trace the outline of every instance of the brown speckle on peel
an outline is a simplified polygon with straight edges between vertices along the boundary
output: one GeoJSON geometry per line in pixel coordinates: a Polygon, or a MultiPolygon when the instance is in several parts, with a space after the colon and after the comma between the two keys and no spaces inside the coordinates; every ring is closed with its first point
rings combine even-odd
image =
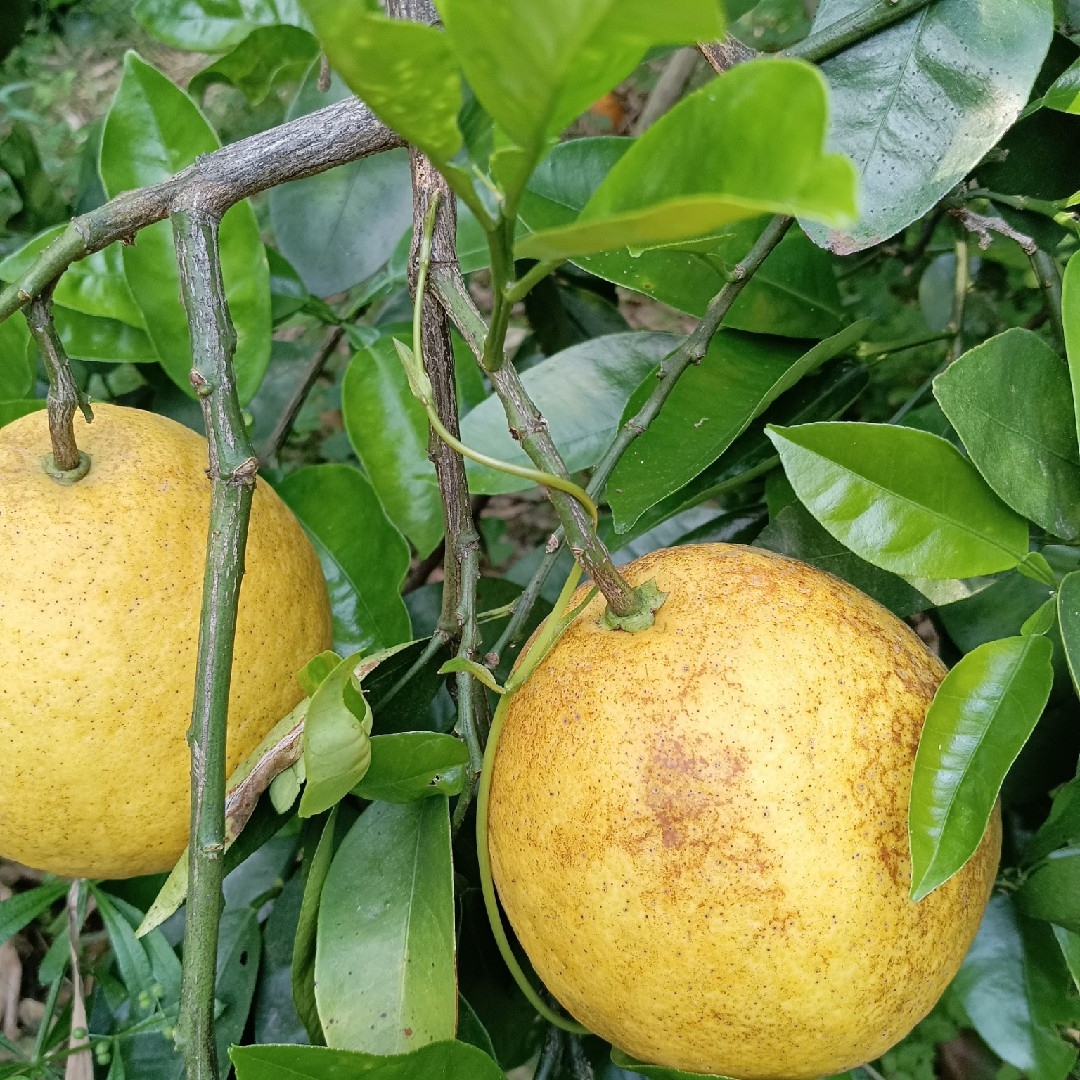
{"type": "Polygon", "coordinates": [[[491,802],[491,864],[509,919],[543,981],[568,1010],[597,1033],[642,1060],[681,1069],[761,1080],[808,1078],[844,1071],[885,1051],[926,1014],[948,983],[974,934],[994,877],[999,843],[998,819],[965,869],[920,904],[911,904],[906,816],[912,766],[925,711],[944,670],[911,630],[847,584],[795,561],[755,549],[706,544],[655,553],[625,568],[633,585],[653,578],[668,598],[651,629],[638,634],[605,631],[597,625],[603,601],[590,603],[510,704],[496,756],[491,802]]]}

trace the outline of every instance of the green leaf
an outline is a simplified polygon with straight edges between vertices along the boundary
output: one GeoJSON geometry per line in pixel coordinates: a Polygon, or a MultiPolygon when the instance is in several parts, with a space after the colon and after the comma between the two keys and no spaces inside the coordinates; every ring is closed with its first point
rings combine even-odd
{"type": "MultiPolygon", "coordinates": [[[[638,332],[603,336],[571,347],[529,368],[521,377],[526,389],[547,421],[552,436],[571,473],[594,466],[615,436],[627,400],[645,377],[679,343],[676,337],[666,333],[638,332]]],[[[507,462],[523,465],[533,464],[517,442],[510,436],[501,403],[494,395],[462,418],[461,439],[470,447],[507,462]]],[[[497,494],[527,489],[530,482],[467,463],[470,487],[473,494],[497,494]]]]}
{"type": "MultiPolygon", "coordinates": [[[[411,223],[412,193],[407,151],[403,149],[371,155],[297,181],[272,188],[269,195],[270,217],[280,251],[294,267],[308,290],[316,296],[327,296],[344,291],[375,274],[387,261],[411,223]]],[[[287,114],[293,120],[351,96],[341,79],[334,77],[327,93],[319,90],[319,63],[312,66],[287,114]]]]}
{"type": "MultiPolygon", "coordinates": [[[[1062,319],[1070,376],[1074,414],[1080,409],[1080,257],[1075,253],[1069,260],[1063,276],[1061,297],[1062,319]]],[[[1080,437],[1080,417],[1077,417],[1077,432],[1080,437]]]]}
{"type": "MultiPolygon", "coordinates": [[[[1004,6],[997,0],[942,0],[840,52],[820,66],[831,91],[830,148],[850,156],[861,180],[860,213],[854,226],[837,232],[804,222],[804,227],[816,242],[843,255],[878,244],[928,212],[975,167],[1014,122],[1025,105],[1053,35],[1051,0],[1021,0],[1004,6]]],[[[864,0],[821,0],[812,26],[816,32],[865,7],[864,0]]]]}
{"type": "Polygon", "coordinates": [[[610,1055],[612,1063],[621,1069],[630,1071],[634,1074],[652,1080],[695,1080],[703,1080],[716,1074],[693,1073],[676,1069],[646,1064],[635,1059],[613,1047],[610,1055]]]}
{"type": "Polygon", "coordinates": [[[966,578],[1011,568],[1028,553],[1028,525],[993,494],[971,464],[948,441],[922,431],[894,426],[857,423],[820,423],[787,428],[769,426],[766,431],[778,451],[788,477],[803,504],[834,537],[868,562],[907,578],[966,578]]]}
{"type": "Polygon", "coordinates": [[[370,733],[372,724],[372,713],[354,673],[362,654],[357,653],[341,661],[330,675],[325,678],[316,690],[309,705],[303,731],[303,750],[306,781],[298,812],[301,817],[310,817],[328,810],[343,798],[364,775],[371,761],[370,733]]]}
{"type": "Polygon", "coordinates": [[[1074,686],[1080,695],[1080,571],[1073,571],[1063,578],[1058,589],[1058,618],[1065,655],[1074,686]]]}
{"type": "Polygon", "coordinates": [[[1037,832],[1025,854],[1026,862],[1037,863],[1059,849],[1080,846],[1080,777],[1075,777],[1067,783],[1061,786],[1054,795],[1051,811],[1046,820],[1037,832]]]}
{"type": "Polygon", "coordinates": [[[434,466],[428,457],[429,427],[424,409],[412,394],[391,337],[384,337],[354,355],[342,382],[342,410],[346,432],[389,517],[425,558],[443,537],[444,527],[442,503],[434,466]]]}
{"type": "Polygon", "coordinates": [[[321,1044],[325,1043],[315,997],[315,964],[318,915],[322,893],[334,853],[334,842],[337,811],[336,805],[330,812],[320,834],[314,853],[309,858],[305,849],[307,872],[290,965],[293,1004],[311,1042],[321,1044]]]}
{"type": "Polygon", "coordinates": [[[1080,61],[1077,61],[1058,76],[1041,100],[1040,105],[1061,112],[1075,114],[1080,113],[1080,61]]]}
{"type": "Polygon", "coordinates": [[[1025,636],[992,641],[965,655],[943,680],[928,711],[914,766],[909,816],[912,863],[912,900],[919,901],[957,872],[979,845],[1006,773],[1030,735],[1047,702],[1053,681],[1052,642],[1041,636],[1025,636]]]}
{"type": "Polygon", "coordinates": [[[770,59],[739,65],[690,95],[649,128],[607,174],[574,224],[535,234],[518,244],[518,255],[541,259],[560,259],[618,248],[640,249],[712,236],[735,220],[763,214],[799,214],[838,225],[851,219],[855,212],[854,173],[849,161],[839,155],[823,153],[826,119],[826,87],[817,70],[798,61],[770,59]]]}
{"type": "Polygon", "coordinates": [[[783,507],[753,543],[807,563],[847,581],[883,605],[901,619],[934,606],[921,592],[904,580],[861,559],[833,538],[799,502],[783,507]]]}
{"type": "Polygon", "coordinates": [[[133,10],[136,19],[151,35],[176,49],[208,53],[224,52],[236,46],[257,27],[286,23],[305,27],[306,22],[297,0],[137,0],[133,10]]]}
{"type": "Polygon", "coordinates": [[[302,0],[331,64],[349,86],[389,127],[429,156],[437,164],[448,163],[462,145],[462,138],[456,118],[462,103],[461,76],[458,63],[446,34],[436,28],[413,22],[390,19],[381,14],[381,7],[366,0],[302,0]]]}
{"type": "Polygon", "coordinates": [[[1078,1051],[1061,1040],[1055,1026],[1064,1020],[1061,1007],[1067,1004],[1069,977],[1049,926],[1018,915],[1008,894],[998,893],[992,897],[975,940],[952,986],[977,1032],[998,1056],[1034,1080],[1064,1080],[1076,1059],[1078,1051]]]}
{"type": "Polygon", "coordinates": [[[255,28],[229,52],[193,76],[187,90],[193,96],[202,96],[209,86],[220,83],[234,86],[242,92],[252,107],[262,103],[276,83],[301,80],[319,53],[318,43],[308,31],[296,26],[275,25],[255,28]]]}
{"type": "Polygon", "coordinates": [[[315,989],[322,1024],[329,1046],[386,1054],[402,1053],[435,1041],[452,1039],[456,1028],[456,1001],[453,878],[447,798],[437,797],[404,804],[374,803],[364,812],[342,842],[323,888],[318,925],[315,989]]]}
{"type": "Polygon", "coordinates": [[[92,891],[107,934],[116,965],[131,1002],[132,1015],[145,1019],[153,1010],[155,1002],[152,992],[155,980],[152,964],[142,941],[135,937],[134,928],[115,906],[113,899],[93,885],[92,891]]]}
{"type": "MultiPolygon", "coordinates": [[[[123,77],[107,117],[102,137],[101,176],[110,199],[124,191],[161,183],[205,154],[219,148],[219,140],[190,98],[131,51],[125,57],[123,77]]],[[[219,236],[220,257],[230,314],[238,336],[234,361],[239,396],[243,404],[252,399],[270,359],[270,306],[268,266],[255,215],[248,202],[235,205],[222,219],[219,236]]],[[[191,350],[186,316],[180,300],[179,280],[169,222],[160,222],[139,232],[137,243],[122,250],[126,278],[163,367],[177,385],[193,395],[189,380],[191,350]]]]}
{"type": "Polygon", "coordinates": [[[66,894],[69,883],[61,881],[47,884],[16,894],[4,900],[0,900],[0,944],[5,942],[49,909],[53,903],[66,894]]]}
{"type": "Polygon", "coordinates": [[[1075,934],[1060,927],[1054,927],[1054,933],[1073,979],[1074,986],[1080,991],[1080,934],[1075,934]]]}
{"type": "Polygon", "coordinates": [[[1052,630],[1057,620],[1057,602],[1056,597],[1050,597],[1025,620],[1020,629],[1021,635],[1045,635],[1052,630]]]}
{"type": "Polygon", "coordinates": [[[492,1059],[479,1049],[461,1042],[436,1042],[408,1054],[384,1056],[318,1047],[290,1046],[256,1046],[234,1047],[231,1052],[238,1080],[353,1080],[359,1076],[369,1080],[504,1080],[505,1075],[492,1059]]]}
{"type": "Polygon", "coordinates": [[[346,465],[324,464],[304,468],[288,476],[278,487],[278,493],[303,523],[314,543],[328,584],[334,616],[334,648],[339,654],[390,647],[411,637],[408,615],[399,592],[409,565],[408,545],[389,521],[371,485],[359,471],[346,465]]]}
{"type": "MultiPolygon", "coordinates": [[[[488,114],[524,153],[515,172],[520,183],[540,158],[544,146],[597,99],[631,73],[651,46],[687,44],[720,39],[725,26],[718,0],[686,0],[660,7],[648,0],[549,0],[541,5],[528,0],[437,0],[436,6],[473,92],[488,114]]],[[[508,185],[516,193],[516,183],[508,185]]]]}
{"type": "MultiPolygon", "coordinates": [[[[45,170],[37,144],[34,129],[22,120],[16,120],[8,126],[6,136],[0,140],[0,169],[6,174],[22,205],[19,211],[7,219],[5,231],[32,232],[68,217],[68,208],[56,185],[45,170]]],[[[10,102],[5,102],[5,115],[11,108],[10,102]]],[[[40,117],[34,116],[35,124],[40,123],[40,117]]]]}
{"type": "Polygon", "coordinates": [[[219,1069],[222,1076],[226,1075],[229,1063],[229,1048],[243,1037],[254,996],[258,975],[262,942],[257,912],[250,907],[238,908],[227,907],[220,921],[216,966],[215,997],[215,1039],[219,1069]]]}
{"type": "Polygon", "coordinates": [[[395,803],[411,802],[438,794],[455,795],[459,793],[464,783],[464,766],[468,761],[468,749],[460,739],[450,735],[417,731],[371,738],[371,765],[352,793],[366,799],[395,803]]]}
{"type": "MultiPolygon", "coordinates": [[[[768,405],[828,360],[844,352],[865,335],[872,322],[866,318],[806,351],[804,346],[781,339],[722,331],[714,336],[702,362],[687,369],[644,434],[635,439],[614,470],[607,486],[607,498],[613,510],[616,531],[626,532],[647,508],[679,489],[712,464],[768,405]]],[[[655,374],[646,378],[627,404],[623,417],[624,424],[644,403],[656,386],[655,374]]]]}
{"type": "Polygon", "coordinates": [[[161,359],[155,345],[147,332],[115,319],[92,316],[57,306],[53,311],[56,328],[69,356],[76,359],[117,363],[160,363],[161,359]]]}
{"type": "MultiPolygon", "coordinates": [[[[25,320],[17,316],[0,323],[0,401],[8,401],[25,397],[33,390],[34,374],[27,353],[29,333],[25,320]]],[[[3,277],[3,268],[0,264],[0,277],[3,277]]]]}
{"type": "Polygon", "coordinates": [[[1080,847],[1073,846],[1052,852],[1030,872],[1019,889],[1016,898],[1019,909],[1031,917],[1045,920],[1074,933],[1080,933],[1080,847]]]}
{"type": "Polygon", "coordinates": [[[988,485],[1015,510],[1053,534],[1069,540],[1080,537],[1080,457],[1068,370],[1051,348],[1031,331],[1014,327],[965,353],[934,380],[934,394],[988,485]]]}

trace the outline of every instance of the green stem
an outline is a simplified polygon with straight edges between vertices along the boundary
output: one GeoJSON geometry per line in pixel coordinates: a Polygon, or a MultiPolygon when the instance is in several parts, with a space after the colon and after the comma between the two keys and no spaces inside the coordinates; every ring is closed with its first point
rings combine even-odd
{"type": "MultiPolygon", "coordinates": [[[[1060,224],[1062,215],[1070,217],[1067,200],[1045,200],[1025,195],[1014,195],[983,188],[973,188],[963,192],[963,197],[969,201],[983,199],[1018,210],[1032,212],[1056,221],[1060,224]]],[[[1072,227],[1075,232],[1078,224],[1073,219],[1072,227]]]]}
{"type": "Polygon", "coordinates": [[[545,262],[538,262],[511,286],[507,287],[506,298],[511,305],[524,299],[534,286],[550,274],[561,264],[562,260],[554,260],[545,262]]]}
{"type": "Polygon", "coordinates": [[[813,63],[818,63],[900,21],[926,7],[933,0],[878,0],[867,6],[809,36],[781,52],[782,56],[801,58],[813,63]]]}
{"type": "Polygon", "coordinates": [[[963,352],[963,326],[967,297],[970,285],[969,249],[966,234],[957,238],[955,245],[955,270],[953,308],[950,324],[954,337],[948,353],[948,363],[954,360],[963,352]]]}
{"type": "Polygon", "coordinates": [[[481,361],[482,367],[489,373],[498,370],[504,362],[504,346],[513,302],[508,298],[507,289],[513,274],[513,219],[503,216],[499,221],[495,229],[488,234],[490,257],[490,268],[493,303],[490,324],[486,337],[481,361]]]}
{"type": "Polygon", "coordinates": [[[1060,349],[1065,348],[1062,308],[1062,279],[1057,263],[1051,255],[1041,249],[1037,249],[1029,256],[1032,268],[1042,291],[1051,326],[1060,349]]]}
{"type": "Polygon", "coordinates": [[[218,217],[182,209],[171,214],[182,288],[190,328],[193,363],[191,378],[202,407],[209,448],[211,503],[192,721],[189,738],[191,746],[191,820],[187,915],[177,1040],[184,1054],[188,1080],[218,1080],[214,1017],[217,943],[223,900],[222,888],[225,844],[226,731],[233,648],[249,518],[258,465],[247,436],[237,396],[232,361],[236,339],[227,308],[218,250],[218,217]]]}
{"type": "Polygon", "coordinates": [[[564,629],[563,617],[581,575],[581,568],[576,563],[564,585],[554,609],[507,684],[494,715],[484,757],[476,799],[476,831],[477,853],[482,893],[491,928],[502,957],[520,989],[542,1018],[562,1030],[582,1034],[588,1033],[588,1029],[560,1015],[551,1009],[532,986],[513,953],[503,924],[491,871],[489,837],[490,799],[493,769],[498,741],[510,701],[564,629]]]}

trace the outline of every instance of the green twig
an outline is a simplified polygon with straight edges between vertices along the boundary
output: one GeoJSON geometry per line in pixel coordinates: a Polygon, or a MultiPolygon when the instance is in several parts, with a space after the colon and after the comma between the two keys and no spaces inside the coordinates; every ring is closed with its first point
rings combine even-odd
{"type": "Polygon", "coordinates": [[[545,261],[538,262],[534,265],[519,279],[512,285],[507,288],[506,299],[511,305],[524,299],[535,285],[545,278],[561,264],[561,260],[545,261]]]}
{"type": "Polygon", "coordinates": [[[967,297],[970,287],[969,245],[965,234],[955,241],[955,270],[953,306],[949,329],[955,334],[948,353],[948,364],[958,358],[963,350],[963,327],[967,297]]]}
{"type": "Polygon", "coordinates": [[[1046,252],[1037,248],[1033,253],[1029,253],[1030,262],[1044,296],[1044,301],[1051,326],[1060,349],[1064,350],[1065,344],[1062,309],[1062,281],[1059,268],[1054,258],[1046,252]]]}
{"type": "Polygon", "coordinates": [[[877,1],[820,30],[782,51],[780,55],[804,59],[813,63],[818,63],[912,15],[928,5],[933,0],[875,0],[877,1]]]}
{"type": "Polygon", "coordinates": [[[211,503],[192,721],[189,737],[191,748],[191,824],[187,914],[179,1022],[176,1038],[184,1054],[188,1080],[218,1080],[218,1070],[214,1030],[215,973],[219,923],[223,905],[222,887],[225,843],[226,729],[233,649],[249,517],[258,464],[249,442],[236,393],[232,361],[236,338],[227,308],[218,250],[218,216],[192,210],[177,210],[172,217],[182,290],[192,341],[191,381],[200,400],[208,439],[211,503]]]}

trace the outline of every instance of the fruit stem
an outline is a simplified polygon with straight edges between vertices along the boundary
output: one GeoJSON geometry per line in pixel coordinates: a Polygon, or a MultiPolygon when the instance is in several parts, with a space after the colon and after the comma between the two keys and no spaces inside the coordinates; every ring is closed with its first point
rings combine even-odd
{"type": "Polygon", "coordinates": [[[56,330],[52,313],[53,284],[29,301],[24,315],[31,334],[41,355],[48,378],[47,410],[52,451],[43,461],[43,468],[54,481],[63,484],[74,484],[88,474],[91,464],[89,456],[79,450],[74,433],[74,414],[78,408],[88,423],[92,421],[93,415],[87,398],[76,385],[65,349],[56,330]]]}
{"type": "Polygon", "coordinates": [[[177,1042],[184,1054],[188,1080],[219,1080],[214,1023],[216,960],[223,893],[225,838],[226,730],[233,650],[249,518],[258,466],[242,419],[232,365],[236,337],[228,312],[218,250],[218,215],[180,208],[171,214],[183,295],[191,337],[193,365],[191,379],[202,408],[209,447],[211,502],[190,741],[191,751],[191,815],[187,915],[177,1042]]]}
{"type": "Polygon", "coordinates": [[[589,1034],[589,1029],[557,1013],[547,1005],[530,983],[512,950],[504,927],[491,872],[489,838],[490,795],[494,762],[498,740],[510,701],[564,630],[568,620],[564,617],[571,597],[581,577],[581,568],[576,562],[565,583],[553,610],[527,651],[522,655],[517,668],[508,682],[494,714],[484,756],[476,800],[476,834],[478,863],[483,897],[491,929],[502,957],[522,993],[544,1019],[562,1030],[578,1034],[589,1034]]]}

